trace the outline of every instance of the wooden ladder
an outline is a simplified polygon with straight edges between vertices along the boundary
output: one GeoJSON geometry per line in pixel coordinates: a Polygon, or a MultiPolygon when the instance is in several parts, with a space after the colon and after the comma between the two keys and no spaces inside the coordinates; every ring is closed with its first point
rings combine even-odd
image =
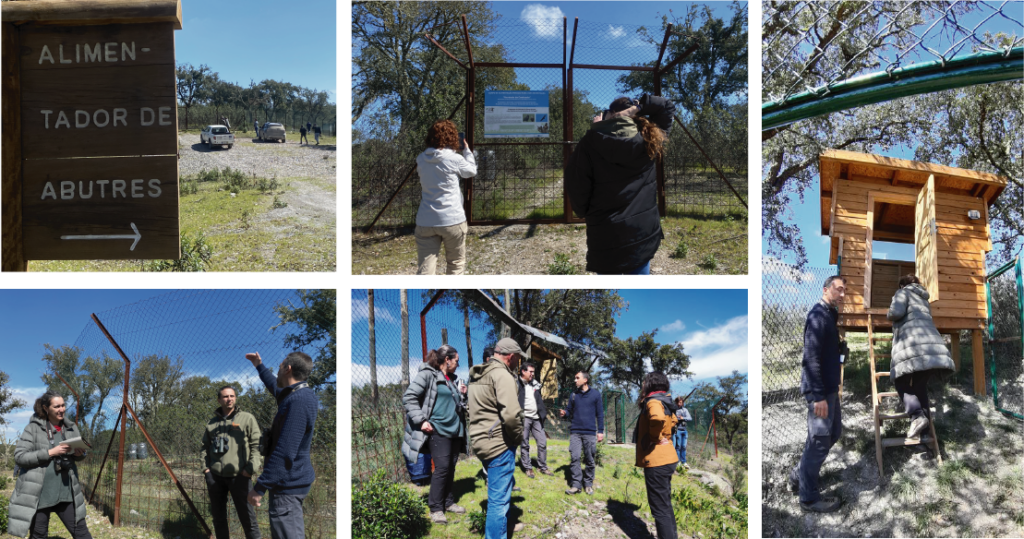
{"type": "Polygon", "coordinates": [[[942,459],[934,426],[933,414],[929,421],[929,434],[925,434],[916,439],[903,436],[885,438],[881,436],[882,421],[910,418],[907,413],[888,414],[881,412],[882,398],[899,398],[896,391],[878,392],[878,380],[883,377],[891,377],[890,371],[880,372],[876,370],[876,358],[891,357],[891,354],[881,354],[876,352],[875,347],[877,342],[892,342],[892,335],[876,337],[873,315],[868,314],[868,338],[874,426],[876,446],[876,456],[880,479],[884,478],[883,467],[883,448],[909,446],[923,444],[931,448],[936,456],[938,464],[942,465],[942,459]]]}

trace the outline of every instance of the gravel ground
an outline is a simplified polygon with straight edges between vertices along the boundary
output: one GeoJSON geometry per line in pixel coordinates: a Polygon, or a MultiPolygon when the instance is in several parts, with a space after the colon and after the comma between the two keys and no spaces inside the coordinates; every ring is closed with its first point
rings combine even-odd
{"type": "Polygon", "coordinates": [[[186,177],[196,174],[204,169],[210,169],[228,167],[241,170],[250,175],[255,172],[262,177],[273,178],[303,177],[336,182],[336,145],[303,145],[290,141],[286,143],[264,142],[243,136],[236,136],[236,143],[230,150],[219,146],[209,150],[205,144],[199,144],[199,134],[179,134],[180,176],[186,177]]]}

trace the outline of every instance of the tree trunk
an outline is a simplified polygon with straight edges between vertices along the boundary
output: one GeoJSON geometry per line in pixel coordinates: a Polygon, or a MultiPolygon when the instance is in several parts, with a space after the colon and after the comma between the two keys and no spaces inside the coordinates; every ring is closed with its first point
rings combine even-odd
{"type": "Polygon", "coordinates": [[[473,363],[473,356],[469,314],[468,301],[463,297],[463,308],[466,344],[466,357],[468,357],[468,367],[472,369],[473,363]]]}
{"type": "Polygon", "coordinates": [[[378,389],[376,363],[375,338],[375,324],[374,301],[374,292],[371,288],[368,292],[368,322],[369,344],[369,357],[371,381],[372,399],[375,407],[378,403],[379,396],[378,389]]]}
{"type": "Polygon", "coordinates": [[[401,307],[401,383],[403,391],[408,388],[410,382],[409,361],[409,333],[408,310],[408,289],[400,289],[401,307]]]}

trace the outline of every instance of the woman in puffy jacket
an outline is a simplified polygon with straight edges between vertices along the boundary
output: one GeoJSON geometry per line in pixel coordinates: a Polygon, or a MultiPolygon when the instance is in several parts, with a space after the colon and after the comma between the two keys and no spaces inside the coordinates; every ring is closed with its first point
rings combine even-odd
{"type": "Polygon", "coordinates": [[[643,468],[647,495],[651,513],[654,518],[658,539],[677,539],[677,528],[671,500],[671,481],[679,460],[672,439],[673,429],[676,423],[676,407],[669,394],[670,384],[666,374],[659,372],[652,372],[646,375],[642,383],[640,407],[640,413],[634,433],[634,442],[636,446],[636,466],[643,468]]]}
{"type": "Polygon", "coordinates": [[[412,381],[403,396],[403,402],[407,415],[403,448],[406,459],[415,461],[415,457],[426,443],[433,460],[434,468],[431,479],[428,502],[432,521],[439,524],[447,524],[445,512],[465,513],[465,509],[455,504],[453,488],[456,462],[459,454],[466,452],[466,418],[465,395],[467,389],[465,384],[456,382],[455,372],[459,363],[458,352],[450,346],[444,345],[428,353],[426,363],[412,381]]]}
{"type": "Polygon", "coordinates": [[[954,371],[954,363],[942,337],[933,321],[928,300],[929,294],[915,275],[911,274],[900,278],[899,288],[893,298],[887,317],[893,324],[893,335],[890,370],[895,387],[912,421],[907,438],[918,438],[929,424],[929,401],[927,391],[927,383],[932,376],[949,374],[954,371]]]}
{"type": "Polygon", "coordinates": [[[668,99],[644,94],[638,102],[625,97],[617,98],[600,118],[595,117],[595,122],[579,142],[572,154],[565,171],[566,185],[575,215],[586,220],[587,240],[587,270],[602,274],[649,274],[651,260],[657,251],[663,237],[657,198],[656,162],[662,157],[665,139],[675,111],[674,105],[668,99]]]}
{"type": "Polygon", "coordinates": [[[429,128],[426,143],[427,149],[417,157],[417,170],[422,189],[422,197],[417,214],[415,234],[418,254],[418,275],[433,275],[442,243],[444,244],[448,275],[458,275],[464,272],[466,263],[465,242],[468,229],[466,216],[463,207],[463,197],[459,179],[476,176],[477,169],[474,157],[464,140],[460,140],[455,124],[449,120],[438,120],[429,128]]]}
{"type": "Polygon", "coordinates": [[[92,539],[85,520],[86,503],[81,487],[75,462],[85,458],[85,451],[60,444],[65,440],[80,437],[77,426],[65,417],[65,403],[63,397],[53,392],[48,391],[34,402],[33,415],[15,447],[15,462],[19,470],[14,491],[10,499],[8,533],[15,536],[45,539],[48,535],[50,515],[55,512],[74,539],[92,539]]]}

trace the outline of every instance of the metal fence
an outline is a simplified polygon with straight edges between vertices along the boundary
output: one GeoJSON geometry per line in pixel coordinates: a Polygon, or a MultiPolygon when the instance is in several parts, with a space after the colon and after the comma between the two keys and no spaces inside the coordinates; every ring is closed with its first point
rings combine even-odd
{"type": "MultiPolygon", "coordinates": [[[[336,433],[334,375],[335,347],[334,342],[335,298],[334,291],[254,290],[180,290],[93,315],[74,344],[53,348],[47,381],[68,396],[68,413],[75,416],[92,448],[78,470],[88,501],[113,517],[114,525],[129,524],[156,529],[169,536],[211,536],[212,524],[200,445],[206,423],[215,415],[218,389],[226,384],[236,387],[239,409],[254,414],[261,428],[269,428],[276,412],[276,403],[244,354],[259,351],[266,366],[274,370],[290,351],[302,348],[314,358],[314,374],[320,381],[316,388],[320,403],[311,455],[317,479],[304,503],[307,537],[332,537],[336,535],[336,433]]],[[[228,511],[231,531],[236,537],[244,535],[233,510],[228,511]]],[[[264,534],[270,535],[267,511],[257,510],[259,525],[264,534]]]]}
{"type": "MultiPolygon", "coordinates": [[[[694,41],[698,38],[665,31],[664,40],[647,38],[643,27],[562,20],[555,24],[537,26],[520,21],[498,22],[487,39],[448,30],[423,37],[426,47],[441,50],[466,70],[466,81],[437,81],[460,89],[445,89],[455,95],[473,95],[472,103],[464,98],[451,110],[449,118],[463,128],[477,158],[478,175],[464,183],[466,212],[470,225],[573,222],[579,220],[572,215],[563,186],[564,167],[572,150],[588,129],[593,115],[605,109],[621,92],[626,77],[638,73],[654,75],[655,94],[661,95],[661,76],[683,56],[674,59],[662,50],[670,39],[694,41]],[[483,132],[484,90],[529,90],[549,92],[550,128],[548,139],[484,139],[483,132]],[[472,56],[473,42],[478,48],[501,46],[503,62],[488,62],[472,56]]],[[[662,166],[658,166],[659,204],[664,215],[743,215],[747,208],[739,197],[747,192],[746,123],[745,112],[735,121],[722,121],[721,125],[689,125],[693,138],[686,135],[681,125],[673,126],[662,166]],[[714,163],[706,152],[713,149],[714,163]]],[[[352,227],[413,226],[420,199],[420,189],[414,159],[422,150],[421,133],[404,133],[393,140],[366,140],[352,146],[352,227]]]]}
{"type": "Polygon", "coordinates": [[[987,279],[989,318],[987,341],[989,363],[994,404],[996,408],[1019,419],[1024,419],[1024,336],[1024,283],[1022,283],[1022,263],[1019,257],[990,273],[987,279]]]}

